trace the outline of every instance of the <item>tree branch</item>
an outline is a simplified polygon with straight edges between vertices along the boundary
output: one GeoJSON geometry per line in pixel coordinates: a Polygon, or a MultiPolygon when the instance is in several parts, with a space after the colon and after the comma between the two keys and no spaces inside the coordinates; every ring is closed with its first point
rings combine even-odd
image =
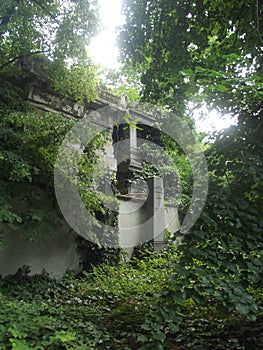
{"type": "Polygon", "coordinates": [[[23,58],[32,56],[36,54],[43,53],[47,50],[39,50],[34,52],[33,52],[26,55],[22,55],[22,54],[18,56],[13,58],[10,60],[6,62],[2,65],[0,66],[0,70],[4,69],[7,65],[11,64],[16,61],[20,59],[24,59],[23,58]]]}
{"type": "Polygon", "coordinates": [[[33,2],[43,9],[53,20],[57,21],[56,17],[44,6],[37,0],[33,0],[33,2]]]}
{"type": "MultiPolygon", "coordinates": [[[[2,26],[6,26],[9,22],[13,13],[15,12],[16,8],[16,7],[19,3],[20,0],[14,0],[14,4],[7,12],[6,16],[2,17],[0,25],[2,28],[2,26]]],[[[0,35],[2,35],[6,32],[5,31],[1,31],[3,32],[0,32],[0,35]]]]}
{"type": "Polygon", "coordinates": [[[261,44],[263,44],[263,41],[260,29],[260,12],[259,5],[259,1],[257,0],[257,5],[256,3],[257,11],[256,13],[257,17],[257,30],[259,39],[261,44]]]}

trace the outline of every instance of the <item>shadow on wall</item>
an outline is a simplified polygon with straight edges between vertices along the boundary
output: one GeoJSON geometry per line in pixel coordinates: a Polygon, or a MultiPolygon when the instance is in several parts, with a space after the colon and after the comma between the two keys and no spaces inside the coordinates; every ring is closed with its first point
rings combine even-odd
{"type": "Polygon", "coordinates": [[[79,272],[81,269],[79,256],[77,252],[77,244],[76,237],[78,236],[74,233],[65,225],[57,230],[57,235],[48,237],[45,242],[30,242],[22,237],[20,233],[9,229],[5,230],[3,238],[6,248],[0,251],[0,274],[3,276],[13,274],[24,265],[29,266],[31,274],[41,273],[44,269],[52,278],[61,277],[68,270],[79,272]]]}
{"type": "MultiPolygon", "coordinates": [[[[77,252],[77,242],[76,240],[77,234],[73,232],[64,220],[62,222],[53,224],[50,231],[39,241],[31,242],[24,237],[19,230],[13,230],[5,224],[0,222],[0,229],[4,230],[3,238],[3,242],[5,246],[0,252],[0,274],[3,276],[16,273],[18,269],[25,265],[30,267],[30,274],[35,274],[42,273],[44,269],[53,278],[62,276],[68,270],[79,272],[81,268],[80,263],[80,258],[77,252]]],[[[32,185],[32,192],[36,193],[36,200],[38,205],[44,210],[49,211],[52,205],[49,197],[44,190],[32,185]]],[[[17,213],[26,210],[23,204],[16,200],[11,205],[17,213]]]]}

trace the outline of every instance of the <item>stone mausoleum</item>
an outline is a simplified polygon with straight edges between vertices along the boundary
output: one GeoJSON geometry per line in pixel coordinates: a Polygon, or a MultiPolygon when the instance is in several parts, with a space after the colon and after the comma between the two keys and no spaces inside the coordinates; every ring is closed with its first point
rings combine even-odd
{"type": "MultiPolygon", "coordinates": [[[[125,95],[120,98],[110,93],[105,89],[99,89],[98,98],[93,102],[84,106],[77,103],[72,99],[62,96],[51,90],[47,82],[43,76],[32,68],[30,72],[31,80],[25,90],[29,100],[37,109],[61,114],[61,117],[76,118],[89,118],[91,123],[107,129],[109,137],[104,153],[99,156],[109,167],[118,181],[119,189],[117,197],[119,205],[118,224],[119,244],[127,253],[129,259],[132,255],[134,246],[149,240],[153,241],[155,250],[159,251],[166,244],[165,237],[166,228],[172,234],[180,229],[180,225],[176,207],[171,205],[165,205],[163,179],[159,177],[152,177],[147,180],[146,191],[142,191],[132,184],[133,175],[141,171],[142,163],[140,157],[136,151],[137,147],[140,146],[144,137],[154,125],[154,117],[129,107],[129,117],[133,125],[121,121],[127,110],[125,95]],[[120,152],[119,142],[126,152],[120,152]],[[138,128],[133,124],[139,124],[138,128]]],[[[14,274],[17,269],[25,265],[29,266],[32,274],[40,273],[44,270],[49,273],[51,277],[60,277],[68,270],[80,272],[82,268],[79,253],[77,249],[77,239],[78,235],[65,220],[64,226],[59,228],[56,236],[49,237],[45,242],[28,242],[15,231],[5,230],[4,239],[6,248],[0,252],[0,275],[14,274]]],[[[45,193],[42,198],[45,200],[45,193]]]]}

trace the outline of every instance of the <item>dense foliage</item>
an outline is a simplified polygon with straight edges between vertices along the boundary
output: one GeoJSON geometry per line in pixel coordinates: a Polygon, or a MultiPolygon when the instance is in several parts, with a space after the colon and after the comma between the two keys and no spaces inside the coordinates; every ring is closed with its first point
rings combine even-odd
{"type": "MultiPolygon", "coordinates": [[[[174,249],[161,255],[150,256],[144,253],[144,259],[139,261],[135,259],[129,264],[125,263],[117,267],[112,267],[105,265],[96,268],[90,273],[77,277],[70,273],[57,281],[51,280],[45,275],[28,276],[28,269],[24,268],[19,271],[13,276],[8,276],[0,280],[1,305],[0,312],[0,349],[87,349],[91,350],[120,349],[126,350],[133,349],[142,349],[145,343],[151,343],[152,336],[150,330],[143,326],[148,310],[157,302],[159,292],[166,286],[166,278],[173,270],[171,263],[176,263],[178,257],[174,249]]],[[[184,326],[181,330],[169,331],[164,345],[164,349],[188,350],[186,349],[205,350],[211,349],[220,350],[242,350],[249,349],[258,350],[262,348],[263,342],[262,334],[263,326],[262,299],[256,321],[246,321],[235,312],[224,317],[217,313],[215,303],[211,300],[206,302],[201,309],[192,298],[183,303],[181,313],[184,326]]],[[[262,290],[256,290],[253,295],[259,302],[262,297],[262,290]]],[[[160,349],[160,346],[151,345],[149,349],[160,349]]]]}
{"type": "MultiPolygon", "coordinates": [[[[1,205],[0,214],[1,229],[7,226],[13,229],[19,229],[28,240],[43,239],[54,232],[62,220],[55,202],[53,186],[53,168],[59,146],[65,135],[73,125],[73,121],[33,109],[26,101],[27,95],[26,87],[33,78],[25,68],[29,65],[35,66],[50,88],[65,96],[71,96],[81,103],[93,100],[96,96],[96,86],[97,82],[94,68],[86,55],[85,46],[96,31],[97,25],[97,14],[96,1],[62,1],[56,0],[47,2],[11,0],[0,3],[0,10],[0,127],[0,162],[1,170],[0,181],[1,185],[0,200],[1,205]]],[[[91,171],[96,160],[94,150],[90,149],[90,157],[82,168],[91,171]]],[[[99,207],[99,203],[94,198],[93,205],[99,207]]]]}
{"type": "MultiPolygon", "coordinates": [[[[262,349],[262,310],[263,232],[262,114],[262,6],[259,1],[188,0],[184,1],[161,0],[145,1],[126,0],[123,5],[127,21],[120,33],[121,56],[125,62],[124,73],[128,75],[128,83],[135,75],[140,84],[142,99],[168,108],[181,118],[188,120],[189,102],[198,107],[204,105],[237,117],[238,124],[218,134],[206,148],[210,177],[210,187],[206,207],[192,231],[187,234],[178,249],[171,248],[165,255],[114,268],[104,266],[81,279],[68,275],[58,282],[52,281],[46,276],[27,277],[23,271],[1,280],[0,348],[7,349],[116,349],[177,349],[262,349]]],[[[61,220],[55,205],[44,207],[39,196],[39,189],[43,188],[53,203],[53,166],[59,144],[73,123],[58,116],[36,111],[26,103],[24,87],[30,77],[25,76],[23,66],[34,57],[55,90],[64,95],[69,95],[82,103],[95,97],[96,78],[91,64],[86,57],[84,46],[95,31],[96,25],[95,1],[67,1],[53,0],[44,3],[36,0],[9,0],[0,4],[0,118],[0,169],[0,221],[14,229],[19,227],[28,239],[32,240],[51,233],[55,224],[61,220]],[[23,209],[16,207],[14,197],[23,204],[23,209]]],[[[80,163],[80,186],[84,186],[91,181],[89,174],[93,173],[96,161],[96,149],[103,147],[104,138],[97,140],[80,163]]],[[[170,155],[177,160],[181,173],[185,175],[183,186],[189,192],[191,176],[179,153],[170,146],[170,155]]],[[[81,197],[95,214],[105,214],[98,198],[86,190],[81,197]]],[[[131,96],[137,96],[137,91],[133,89],[131,96]]]]}
{"type": "Polygon", "coordinates": [[[193,298],[199,305],[211,298],[217,300],[219,309],[223,312],[231,312],[235,309],[254,320],[258,309],[251,295],[251,290],[262,284],[263,256],[262,223],[263,209],[262,137],[263,133],[262,116],[262,22],[263,5],[258,1],[234,1],[228,2],[220,0],[158,1],[139,1],[127,0],[122,7],[127,21],[120,30],[119,44],[126,74],[139,77],[142,100],[147,101],[170,108],[178,116],[185,119],[189,113],[189,106],[194,109],[205,105],[210,109],[215,108],[221,113],[226,113],[237,118],[237,124],[213,136],[212,143],[208,143],[206,152],[210,176],[210,185],[206,206],[198,222],[185,238],[180,248],[181,254],[167,283],[160,295],[159,302],[151,313],[151,320],[146,323],[147,329],[151,330],[155,339],[159,338],[160,343],[164,340],[167,329],[175,329],[181,321],[180,311],[183,300],[193,298]]]}
{"type": "Polygon", "coordinates": [[[96,1],[68,1],[64,2],[57,0],[53,0],[49,1],[44,4],[36,0],[28,0],[24,1],[18,0],[10,0],[1,3],[1,33],[2,37],[1,50],[1,68],[22,55],[27,55],[32,54],[37,51],[43,52],[54,59],[59,58],[65,59],[77,57],[78,58],[85,57],[84,53],[85,51],[84,45],[89,41],[97,27],[97,14],[96,1]]]}
{"type": "MultiPolygon", "coordinates": [[[[1,3],[0,8],[1,21],[0,57],[0,91],[3,102],[12,103],[15,92],[19,95],[19,87],[23,87],[27,80],[21,69],[21,64],[27,64],[28,60],[35,56],[45,57],[48,61],[43,73],[49,75],[55,88],[64,94],[74,95],[80,99],[86,98],[91,101],[95,95],[96,82],[94,71],[91,67],[91,63],[86,54],[85,47],[97,29],[97,14],[96,1],[49,1],[44,4],[38,1],[31,1],[9,0],[1,3]],[[67,68],[71,68],[70,72],[67,68]]],[[[35,64],[39,65],[39,61],[35,64]]]]}
{"type": "Polygon", "coordinates": [[[61,223],[61,217],[55,205],[53,191],[53,168],[58,146],[65,134],[72,124],[69,120],[64,120],[57,116],[44,113],[41,115],[34,112],[22,113],[24,112],[14,112],[12,113],[2,114],[0,124],[0,151],[1,175],[0,179],[1,187],[1,221],[11,228],[20,230],[26,238],[32,241],[36,239],[42,239],[48,235],[54,233],[56,223],[61,223]],[[43,200],[43,192],[50,199],[43,200]]]}
{"type": "Polygon", "coordinates": [[[220,0],[159,1],[142,1],[126,0],[124,4],[124,13],[126,17],[126,22],[120,32],[119,44],[122,58],[128,68],[133,67],[139,74],[142,85],[142,94],[145,100],[170,106],[178,114],[184,111],[184,107],[195,94],[204,97],[207,104],[214,103],[216,107],[238,112],[237,106],[242,102],[243,107],[252,111],[256,117],[261,106],[262,56],[262,4],[258,1],[235,1],[227,2],[220,0]]]}

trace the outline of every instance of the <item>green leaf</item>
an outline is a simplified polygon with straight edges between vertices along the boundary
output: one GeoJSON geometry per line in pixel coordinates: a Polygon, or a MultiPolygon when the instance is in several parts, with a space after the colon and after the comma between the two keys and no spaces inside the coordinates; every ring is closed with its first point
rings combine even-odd
{"type": "Polygon", "coordinates": [[[227,92],[228,90],[229,89],[225,86],[221,84],[217,84],[215,87],[216,90],[220,92],[227,92]]]}
{"type": "Polygon", "coordinates": [[[235,306],[236,310],[240,312],[241,314],[246,315],[250,312],[250,306],[245,304],[240,303],[235,306]]]}
{"type": "Polygon", "coordinates": [[[164,333],[165,332],[158,331],[153,333],[153,338],[162,342],[164,341],[166,337],[164,333]]]}
{"type": "Polygon", "coordinates": [[[198,73],[203,73],[207,71],[206,69],[200,66],[196,66],[195,68],[195,72],[198,73]]]}

